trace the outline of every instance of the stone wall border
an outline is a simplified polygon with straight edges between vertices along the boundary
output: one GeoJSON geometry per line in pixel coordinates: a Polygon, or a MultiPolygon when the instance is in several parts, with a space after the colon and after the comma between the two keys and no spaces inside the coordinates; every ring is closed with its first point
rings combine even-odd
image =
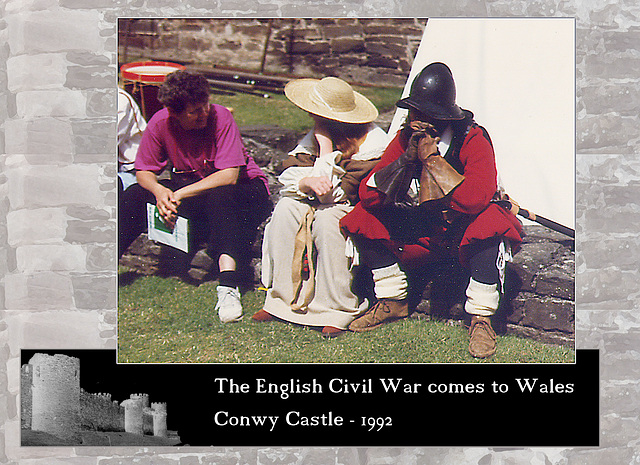
{"type": "Polygon", "coordinates": [[[0,464],[60,464],[93,465],[140,464],[194,465],[219,463],[292,464],[475,463],[484,465],[503,463],[531,463],[565,465],[639,462],[638,431],[640,427],[640,318],[637,313],[640,251],[638,235],[640,168],[638,161],[638,37],[640,29],[640,7],[632,2],[592,2],[545,0],[476,0],[456,3],[403,0],[362,2],[358,0],[286,1],[192,0],[181,4],[170,0],[7,0],[0,5],[0,361],[3,367],[0,387],[0,464]],[[237,16],[242,17],[348,17],[352,16],[449,17],[462,15],[486,17],[576,17],[577,106],[576,153],[576,341],[578,348],[599,348],[601,360],[601,440],[599,448],[520,449],[476,448],[209,448],[205,449],[91,448],[19,448],[20,348],[116,348],[116,303],[114,143],[117,17],[237,16]],[[18,220],[32,213],[43,219],[44,230],[18,220]]]}

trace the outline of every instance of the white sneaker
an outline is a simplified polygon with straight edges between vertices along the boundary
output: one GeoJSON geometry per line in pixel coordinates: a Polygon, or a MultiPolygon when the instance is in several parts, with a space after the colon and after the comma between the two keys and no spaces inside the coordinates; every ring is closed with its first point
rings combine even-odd
{"type": "Polygon", "coordinates": [[[218,312],[220,320],[224,323],[239,321],[242,317],[243,312],[240,299],[241,297],[238,287],[234,288],[226,286],[218,285],[217,288],[217,303],[214,310],[218,312]]]}

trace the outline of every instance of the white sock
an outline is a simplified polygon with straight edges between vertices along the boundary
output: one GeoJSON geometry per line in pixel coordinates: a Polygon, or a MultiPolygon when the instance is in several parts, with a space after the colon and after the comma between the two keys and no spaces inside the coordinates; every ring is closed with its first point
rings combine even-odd
{"type": "Polygon", "coordinates": [[[467,299],[465,305],[465,311],[471,315],[484,316],[492,316],[496,311],[499,305],[500,295],[497,289],[497,284],[486,284],[478,282],[471,278],[468,286],[466,290],[467,299]]]}
{"type": "Polygon", "coordinates": [[[407,283],[406,274],[402,271],[397,263],[395,263],[387,267],[375,269],[372,270],[374,283],[374,290],[375,294],[378,299],[383,298],[398,300],[404,300],[407,296],[407,283]]]}

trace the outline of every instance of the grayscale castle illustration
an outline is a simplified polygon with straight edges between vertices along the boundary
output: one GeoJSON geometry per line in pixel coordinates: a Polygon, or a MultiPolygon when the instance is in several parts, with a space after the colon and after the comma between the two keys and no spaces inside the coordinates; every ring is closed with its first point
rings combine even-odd
{"type": "Polygon", "coordinates": [[[111,398],[111,394],[101,393],[89,393],[80,387],[80,359],[61,354],[50,355],[37,353],[26,364],[22,365],[21,376],[21,429],[47,433],[62,439],[77,439],[82,431],[124,432],[142,436],[147,435],[165,439],[170,435],[167,429],[167,403],[157,402],[150,403],[149,394],[131,394],[129,398],[119,403],[111,398]]]}

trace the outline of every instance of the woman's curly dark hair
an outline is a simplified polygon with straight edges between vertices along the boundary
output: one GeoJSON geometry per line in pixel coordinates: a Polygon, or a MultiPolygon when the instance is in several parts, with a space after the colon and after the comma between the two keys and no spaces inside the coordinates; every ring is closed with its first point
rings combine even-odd
{"type": "Polygon", "coordinates": [[[158,99],[164,106],[169,108],[177,113],[181,113],[188,103],[197,104],[208,101],[209,95],[209,83],[203,75],[185,70],[179,70],[167,75],[166,79],[160,87],[158,93],[158,99]]]}

